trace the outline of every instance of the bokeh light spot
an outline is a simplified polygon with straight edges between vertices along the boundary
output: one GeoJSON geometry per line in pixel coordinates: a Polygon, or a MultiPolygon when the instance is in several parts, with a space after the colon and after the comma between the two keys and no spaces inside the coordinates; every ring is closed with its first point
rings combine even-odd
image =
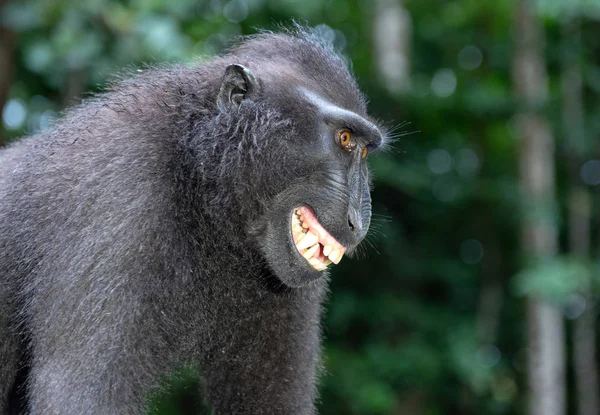
{"type": "Polygon", "coordinates": [[[431,82],[431,88],[434,93],[438,96],[443,98],[449,96],[453,94],[456,88],[457,84],[457,80],[454,71],[451,69],[445,68],[443,69],[439,69],[434,75],[431,82]]]}
{"type": "Polygon", "coordinates": [[[320,24],[314,27],[315,30],[323,40],[332,45],[334,44],[336,38],[336,34],[334,30],[329,26],[326,24],[320,24]]]}
{"type": "Polygon", "coordinates": [[[574,320],[581,316],[584,312],[586,308],[586,299],[582,295],[576,294],[569,294],[566,298],[563,310],[564,315],[567,319],[574,320]]]}
{"type": "Polygon", "coordinates": [[[246,19],[248,15],[248,6],[245,1],[241,0],[232,0],[226,4],[223,10],[223,16],[229,21],[233,23],[239,23],[246,19]]]}
{"type": "Polygon", "coordinates": [[[477,351],[476,356],[476,360],[478,364],[485,368],[491,368],[498,364],[501,358],[501,353],[497,346],[493,344],[485,344],[480,347],[477,351]]]}
{"type": "Polygon", "coordinates": [[[492,385],[492,392],[495,400],[501,402],[508,402],[513,401],[518,391],[517,386],[515,382],[511,377],[507,376],[500,376],[492,385]]]}
{"type": "Polygon", "coordinates": [[[455,156],[455,168],[459,175],[464,177],[471,176],[475,175],[478,171],[480,166],[480,162],[479,158],[475,152],[469,148],[465,148],[458,151],[455,156]]]}
{"type": "Polygon", "coordinates": [[[432,186],[432,192],[435,198],[443,202],[449,202],[455,199],[458,193],[459,187],[457,183],[452,180],[447,179],[442,177],[435,180],[432,186]]]}
{"type": "Polygon", "coordinates": [[[3,109],[2,117],[4,125],[8,130],[13,130],[21,128],[25,121],[27,116],[27,109],[25,104],[22,100],[18,99],[10,99],[5,105],[3,109]]]}
{"type": "Polygon", "coordinates": [[[430,170],[435,174],[444,174],[450,171],[452,167],[452,157],[449,152],[443,149],[434,149],[428,154],[427,159],[427,163],[430,170]]]}
{"type": "Polygon", "coordinates": [[[216,33],[209,36],[204,43],[204,52],[209,55],[215,55],[221,52],[228,44],[228,40],[226,36],[220,33],[216,33]]]}
{"type": "Polygon", "coordinates": [[[56,112],[52,110],[45,110],[40,116],[39,122],[40,124],[40,130],[44,130],[49,128],[52,127],[57,116],[56,112]]]}
{"type": "Polygon", "coordinates": [[[483,60],[483,55],[479,48],[472,45],[468,45],[461,50],[458,55],[458,62],[460,67],[467,70],[473,70],[479,67],[483,60]]]}
{"type": "Polygon", "coordinates": [[[580,170],[581,180],[582,178],[583,182],[589,185],[600,185],[600,160],[589,160],[584,163],[580,170]]]}
{"type": "Polygon", "coordinates": [[[478,263],[483,259],[484,251],[483,244],[479,241],[475,239],[471,239],[462,242],[460,246],[460,257],[463,262],[470,265],[478,263]]]}

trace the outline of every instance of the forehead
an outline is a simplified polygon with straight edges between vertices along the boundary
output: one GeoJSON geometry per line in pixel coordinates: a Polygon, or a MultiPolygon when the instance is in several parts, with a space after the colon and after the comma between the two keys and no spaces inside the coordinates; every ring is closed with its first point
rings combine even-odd
{"type": "Polygon", "coordinates": [[[336,105],[359,114],[366,115],[366,102],[354,78],[348,69],[348,65],[344,58],[329,46],[320,41],[309,33],[302,32],[294,36],[278,34],[259,35],[242,44],[237,48],[233,50],[233,54],[243,58],[252,67],[275,84],[275,88],[283,92],[294,93],[291,89],[296,86],[303,86],[336,105]]]}
{"type": "Polygon", "coordinates": [[[364,120],[363,116],[355,111],[345,108],[330,101],[315,91],[300,86],[297,91],[299,95],[311,105],[318,109],[320,113],[333,118],[360,118],[364,120]]]}
{"type": "Polygon", "coordinates": [[[366,106],[366,101],[363,95],[358,88],[354,79],[348,72],[345,66],[335,71],[325,71],[313,73],[308,73],[308,81],[301,88],[302,95],[312,102],[321,106],[333,106],[365,116],[367,111],[366,106]]]}
{"type": "Polygon", "coordinates": [[[283,64],[279,62],[272,62],[262,66],[266,71],[267,82],[272,89],[279,91],[278,95],[285,97],[295,96],[317,107],[332,109],[336,108],[340,111],[351,112],[366,118],[367,114],[365,99],[354,81],[345,68],[338,68],[337,73],[333,71],[322,71],[317,68],[307,69],[294,62],[287,62],[283,64]]]}

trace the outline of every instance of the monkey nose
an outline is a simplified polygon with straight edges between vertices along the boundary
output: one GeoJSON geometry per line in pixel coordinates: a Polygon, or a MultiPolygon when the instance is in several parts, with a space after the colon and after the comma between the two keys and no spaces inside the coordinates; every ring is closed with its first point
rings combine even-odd
{"type": "Polygon", "coordinates": [[[363,238],[366,232],[364,228],[362,219],[359,212],[355,208],[350,207],[348,213],[348,226],[350,230],[354,235],[359,240],[363,238]]]}

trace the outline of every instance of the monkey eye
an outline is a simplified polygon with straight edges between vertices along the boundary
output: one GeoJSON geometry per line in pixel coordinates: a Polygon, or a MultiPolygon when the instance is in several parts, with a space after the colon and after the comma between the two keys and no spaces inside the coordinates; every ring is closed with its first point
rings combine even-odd
{"type": "Polygon", "coordinates": [[[350,145],[351,141],[351,135],[350,131],[346,130],[341,130],[338,134],[339,143],[343,148],[347,148],[350,145]]]}
{"type": "Polygon", "coordinates": [[[361,157],[364,159],[367,155],[368,151],[366,147],[364,147],[362,153],[361,157]]]}

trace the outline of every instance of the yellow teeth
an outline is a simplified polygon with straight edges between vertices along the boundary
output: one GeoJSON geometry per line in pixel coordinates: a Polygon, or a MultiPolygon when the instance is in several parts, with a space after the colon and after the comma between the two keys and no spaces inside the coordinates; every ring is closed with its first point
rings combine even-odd
{"type": "Polygon", "coordinates": [[[343,255],[339,249],[333,249],[331,253],[328,256],[331,261],[336,264],[337,264],[340,262],[343,255]]]}
{"type": "Polygon", "coordinates": [[[309,263],[316,269],[320,271],[321,271],[327,268],[327,265],[323,262],[316,258],[311,258],[310,260],[309,258],[309,263]]]}
{"type": "Polygon", "coordinates": [[[312,246],[318,243],[318,236],[314,234],[310,231],[308,231],[296,245],[299,250],[302,250],[312,246]]]}
{"type": "Polygon", "coordinates": [[[319,244],[317,243],[315,243],[312,247],[306,250],[302,255],[304,258],[308,260],[312,258],[313,255],[317,252],[319,248],[319,244]]]}
{"type": "Polygon", "coordinates": [[[297,208],[292,216],[292,231],[293,239],[299,252],[311,265],[315,269],[319,271],[323,271],[332,263],[338,264],[341,260],[345,251],[341,246],[329,245],[319,241],[319,235],[324,230],[311,230],[310,225],[304,221],[304,217],[300,214],[300,210],[297,208]]]}

